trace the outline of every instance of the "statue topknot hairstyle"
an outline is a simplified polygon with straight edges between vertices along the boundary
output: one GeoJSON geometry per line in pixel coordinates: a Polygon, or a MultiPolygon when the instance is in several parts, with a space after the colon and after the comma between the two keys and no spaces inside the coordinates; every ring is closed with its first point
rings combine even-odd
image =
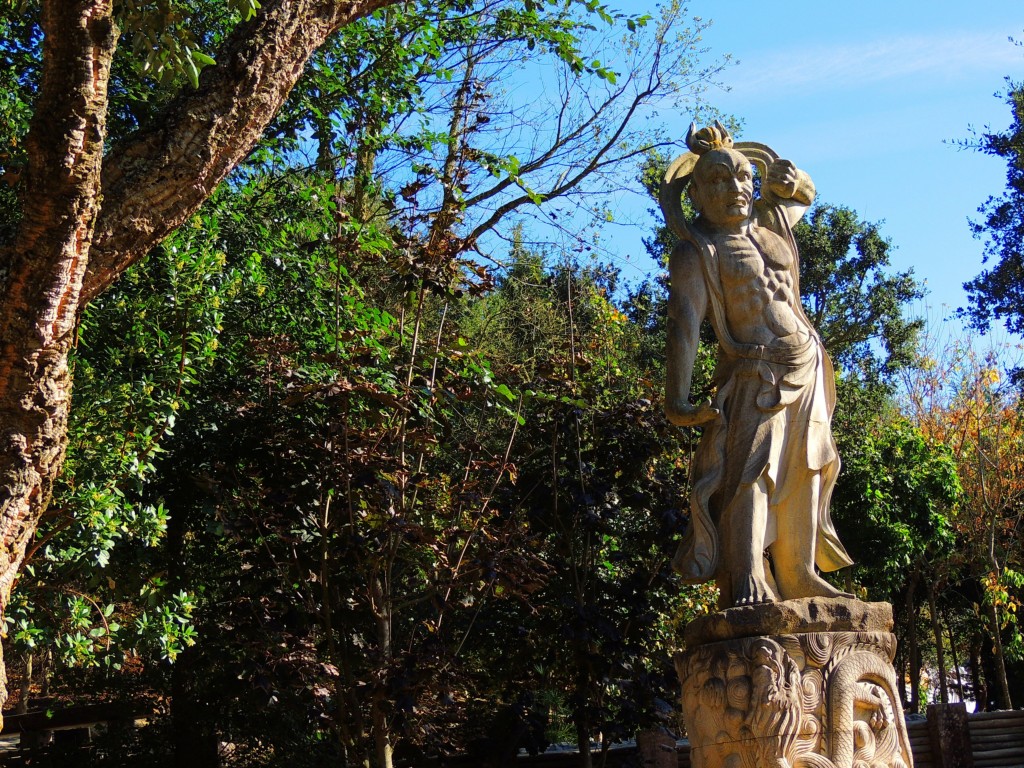
{"type": "Polygon", "coordinates": [[[717,119],[713,125],[697,130],[696,123],[692,121],[686,137],[686,144],[690,151],[697,155],[703,155],[711,150],[732,148],[734,144],[732,135],[717,119]]]}

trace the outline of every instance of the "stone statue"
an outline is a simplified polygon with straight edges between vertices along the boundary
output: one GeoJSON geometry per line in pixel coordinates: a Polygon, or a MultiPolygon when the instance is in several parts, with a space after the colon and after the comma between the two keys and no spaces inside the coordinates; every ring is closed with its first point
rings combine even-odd
{"type": "Polygon", "coordinates": [[[671,256],[667,357],[666,415],[673,424],[705,427],[692,470],[691,523],[673,563],[687,582],[718,581],[722,608],[810,597],[853,597],[834,588],[814,571],[832,571],[852,564],[833,527],[827,508],[840,463],[830,425],[835,400],[833,368],[819,337],[802,309],[799,292],[798,253],[791,229],[814,200],[814,187],[808,175],[761,143],[735,143],[720,122],[699,131],[692,124],[686,140],[690,151],[672,163],[662,184],[660,202],[668,223],[681,240],[671,256]],[[707,316],[719,341],[715,400],[691,405],[689,395],[701,323],[707,316]],[[686,187],[697,215],[692,224],[683,217],[681,197],[686,187]],[[754,165],[760,176],[760,195],[755,197],[754,165]]]}
{"type": "Polygon", "coordinates": [[[681,241],[671,256],[667,364],[666,414],[674,424],[705,426],[692,469],[691,523],[673,563],[688,582],[716,580],[721,591],[721,611],[694,619],[684,630],[683,649],[675,656],[693,768],[912,768],[913,761],[892,665],[895,646],[890,605],[860,601],[825,582],[814,569],[833,570],[852,564],[829,519],[828,504],[840,464],[830,425],[835,400],[833,368],[800,303],[797,247],[791,229],[814,200],[811,178],[762,144],[734,142],[720,123],[699,131],[692,125],[686,141],[691,151],[671,163],[662,185],[660,201],[668,222],[681,241]],[[719,342],[715,400],[692,405],[689,396],[701,322],[708,317],[719,342]],[[692,224],[683,217],[681,199],[687,188],[697,215],[692,224]],[[760,180],[760,195],[755,195],[755,166],[760,180]]]}

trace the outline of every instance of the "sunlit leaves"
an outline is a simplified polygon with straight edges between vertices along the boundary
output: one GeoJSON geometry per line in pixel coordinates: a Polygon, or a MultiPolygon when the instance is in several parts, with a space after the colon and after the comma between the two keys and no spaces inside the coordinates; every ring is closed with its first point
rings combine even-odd
{"type": "Polygon", "coordinates": [[[855,571],[874,599],[899,600],[909,570],[923,567],[927,561],[941,561],[953,552],[955,516],[962,492],[956,464],[948,448],[927,438],[923,433],[902,419],[868,425],[843,456],[844,466],[842,481],[833,505],[837,523],[845,543],[856,563],[855,571]]]}
{"type": "Polygon", "coordinates": [[[989,636],[994,639],[1005,628],[1007,650],[1021,648],[1021,632],[1014,615],[1022,596],[1017,576],[1024,557],[1017,529],[1024,504],[1024,416],[1019,391],[1011,378],[1000,374],[1000,369],[1014,364],[1008,358],[1010,349],[994,347],[983,353],[972,338],[953,339],[941,347],[935,340],[923,351],[924,364],[904,372],[904,407],[929,438],[945,445],[956,463],[963,490],[959,512],[955,519],[957,543],[947,565],[952,581],[969,594],[982,593],[975,608],[989,636]]]}
{"type": "MultiPolygon", "coordinates": [[[[162,83],[166,84],[183,75],[194,88],[198,88],[200,70],[216,63],[208,51],[204,50],[205,43],[196,36],[190,21],[196,10],[194,4],[175,0],[116,0],[115,13],[120,23],[122,36],[134,55],[140,74],[150,76],[162,83]]],[[[254,17],[260,8],[259,0],[227,0],[223,3],[224,15],[244,22],[254,17]]]]}

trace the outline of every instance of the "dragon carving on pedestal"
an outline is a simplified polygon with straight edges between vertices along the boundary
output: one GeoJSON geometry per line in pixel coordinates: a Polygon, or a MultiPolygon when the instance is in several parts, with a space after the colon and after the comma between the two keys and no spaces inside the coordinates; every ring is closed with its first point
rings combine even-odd
{"type": "Polygon", "coordinates": [[[912,768],[912,758],[891,662],[896,648],[893,634],[880,632],[825,632],[736,639],[704,645],[677,656],[677,667],[683,686],[684,719],[691,739],[691,761],[694,768],[912,768]]]}

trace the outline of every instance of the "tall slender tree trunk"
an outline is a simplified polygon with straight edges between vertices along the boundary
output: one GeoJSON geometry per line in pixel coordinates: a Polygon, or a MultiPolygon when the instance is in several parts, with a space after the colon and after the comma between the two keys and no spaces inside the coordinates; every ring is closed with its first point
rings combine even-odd
{"type": "Polygon", "coordinates": [[[920,571],[915,569],[908,585],[906,594],[907,636],[908,648],[909,682],[910,686],[909,699],[909,711],[913,713],[920,713],[920,677],[921,667],[920,650],[916,624],[917,616],[915,597],[916,588],[920,578],[920,571]]]}
{"type": "Polygon", "coordinates": [[[384,696],[381,694],[374,699],[373,706],[373,718],[372,722],[376,759],[376,768],[393,768],[393,746],[386,712],[384,708],[384,696]]]}
{"type": "Polygon", "coordinates": [[[16,714],[24,714],[28,712],[28,708],[31,689],[33,678],[33,665],[34,655],[30,652],[23,655],[24,663],[24,673],[20,688],[20,694],[16,710],[16,714]]]}
{"type": "MultiPolygon", "coordinates": [[[[373,699],[371,726],[376,755],[377,768],[393,768],[393,742],[390,723],[387,716],[385,694],[386,679],[378,680],[379,689],[373,699]]],[[[392,619],[390,598],[386,585],[377,577],[372,584],[372,592],[378,632],[378,644],[383,666],[383,675],[390,675],[390,663],[393,657],[392,636],[392,619]]]]}
{"type": "Polygon", "coordinates": [[[990,625],[990,631],[993,643],[994,659],[996,667],[996,673],[1000,695],[1000,708],[1007,710],[1012,709],[1012,703],[1005,666],[1004,651],[1001,636],[1001,630],[997,607],[994,602],[990,602],[988,609],[988,617],[990,625]]]}
{"type": "Polygon", "coordinates": [[[956,648],[956,640],[946,614],[946,627],[950,650],[955,671],[957,683],[959,701],[965,701],[965,693],[960,662],[958,656],[956,648]]]}
{"type": "Polygon", "coordinates": [[[946,705],[949,701],[947,674],[945,663],[944,646],[941,624],[936,602],[936,593],[939,582],[934,580],[929,586],[928,593],[929,605],[933,634],[935,640],[936,656],[940,688],[940,702],[946,705]]]}
{"type": "MultiPolygon", "coordinates": [[[[906,652],[906,637],[897,635],[897,651],[893,663],[897,678],[898,693],[902,704],[905,710],[909,708],[909,698],[907,691],[906,652]]],[[[898,627],[893,628],[898,632],[898,627]]]]}
{"type": "Polygon", "coordinates": [[[593,759],[591,745],[590,723],[586,713],[578,710],[576,716],[577,743],[580,757],[579,764],[580,768],[592,768],[593,764],[593,759]]]}
{"type": "Polygon", "coordinates": [[[577,652],[576,657],[578,671],[576,677],[574,698],[573,717],[577,738],[577,744],[580,757],[578,765],[582,768],[593,768],[593,759],[591,747],[592,725],[588,704],[592,682],[584,653],[577,652]]]}
{"type": "Polygon", "coordinates": [[[989,698],[986,680],[983,672],[982,649],[983,637],[981,633],[975,633],[971,639],[969,654],[969,667],[971,675],[972,689],[972,694],[975,701],[977,711],[988,711],[989,698]]]}

